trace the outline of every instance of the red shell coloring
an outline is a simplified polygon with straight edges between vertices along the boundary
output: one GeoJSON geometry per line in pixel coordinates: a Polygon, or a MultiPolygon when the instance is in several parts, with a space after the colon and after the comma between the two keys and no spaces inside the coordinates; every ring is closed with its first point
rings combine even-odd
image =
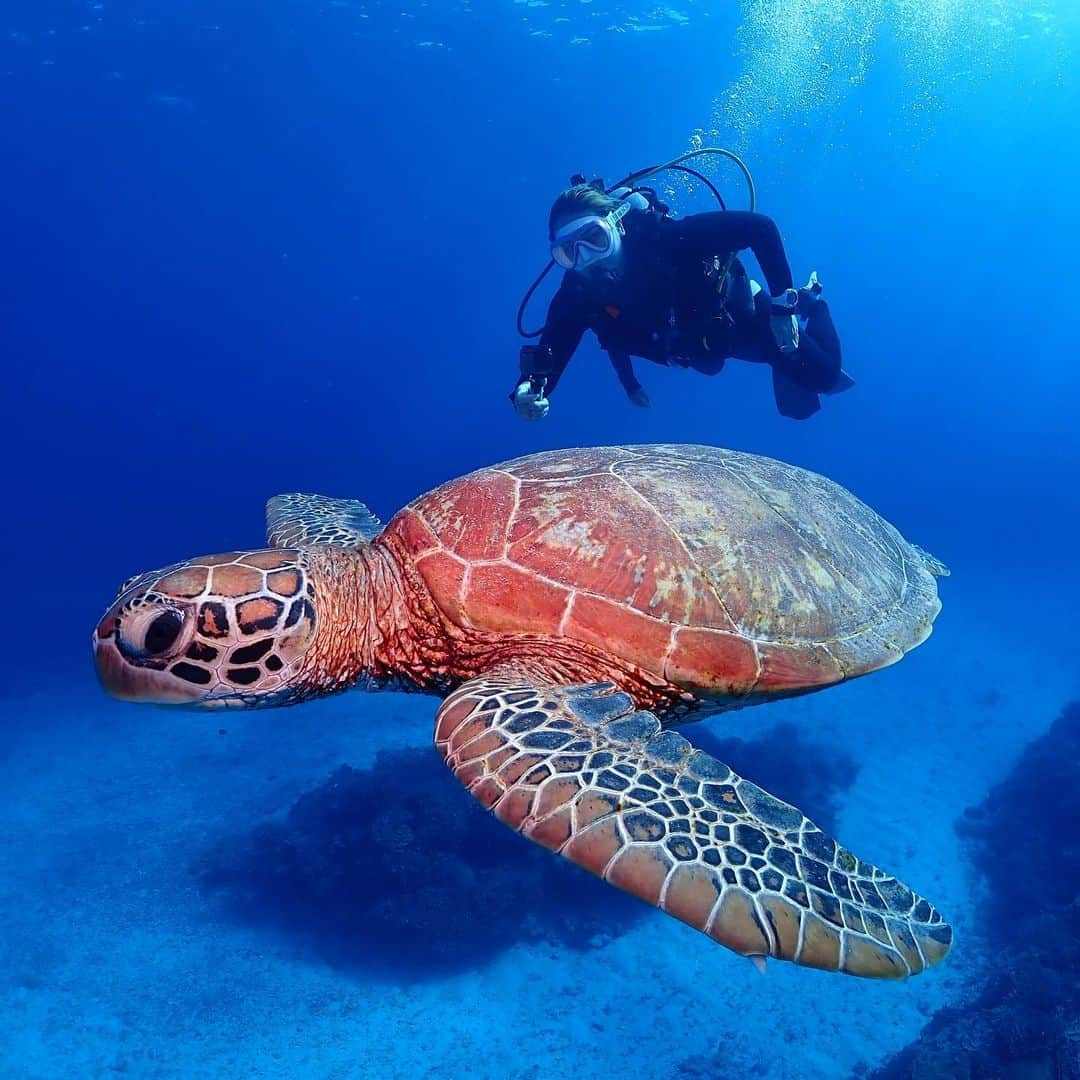
{"type": "Polygon", "coordinates": [[[772,696],[814,689],[883,667],[925,639],[940,605],[924,555],[885,521],[840,486],[816,474],[766,458],[707,447],[665,445],[557,451],[534,455],[475,472],[422,495],[386,526],[408,552],[446,618],[461,627],[511,635],[522,633],[580,640],[688,690],[712,697],[772,696]]]}

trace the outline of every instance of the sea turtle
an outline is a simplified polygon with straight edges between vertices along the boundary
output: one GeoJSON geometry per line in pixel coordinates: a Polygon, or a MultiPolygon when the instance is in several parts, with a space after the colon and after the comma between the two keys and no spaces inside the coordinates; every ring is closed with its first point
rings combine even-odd
{"type": "Polygon", "coordinates": [[[930,904],[894,878],[853,856],[795,810],[694,747],[667,725],[709,712],[815,690],[889,665],[926,638],[940,606],[934,576],[946,570],[843,488],[819,475],[767,458],[701,446],[652,445],[565,450],[534,454],[458,478],[412,501],[383,528],[362,503],[301,494],[277,496],[267,504],[269,548],[193,559],[128,580],[92,635],[103,686],[120,698],[151,702],[244,707],[292,703],[352,686],[410,688],[444,695],[433,732],[437,749],[469,793],[513,829],[762,964],[767,956],[860,976],[905,977],[944,958],[952,931],[930,904]]]}

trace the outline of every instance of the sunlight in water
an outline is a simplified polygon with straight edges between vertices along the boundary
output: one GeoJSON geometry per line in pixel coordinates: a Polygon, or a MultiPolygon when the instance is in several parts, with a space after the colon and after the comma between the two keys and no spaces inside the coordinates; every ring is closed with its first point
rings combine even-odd
{"type": "Polygon", "coordinates": [[[936,109],[954,88],[977,84],[982,78],[1015,62],[1018,43],[1035,38],[1056,42],[1058,21],[1050,8],[1052,0],[1038,4],[1017,0],[745,0],[740,42],[744,70],[716,102],[710,135],[721,133],[745,146],[754,132],[766,126],[803,125],[840,105],[886,55],[895,54],[904,79],[902,108],[913,115],[936,109]]]}

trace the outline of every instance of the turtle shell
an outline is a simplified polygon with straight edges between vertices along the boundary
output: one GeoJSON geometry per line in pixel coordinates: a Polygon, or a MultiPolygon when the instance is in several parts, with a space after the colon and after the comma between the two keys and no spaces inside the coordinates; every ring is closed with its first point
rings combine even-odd
{"type": "Polygon", "coordinates": [[[926,638],[940,606],[932,568],[943,569],[852,494],[822,476],[769,458],[703,446],[655,445],[563,450],[536,454],[475,472],[422,495],[399,513],[386,529],[404,545],[446,617],[461,627],[496,633],[548,635],[585,641],[689,691],[717,698],[787,695],[821,687],[889,665],[926,638]]]}

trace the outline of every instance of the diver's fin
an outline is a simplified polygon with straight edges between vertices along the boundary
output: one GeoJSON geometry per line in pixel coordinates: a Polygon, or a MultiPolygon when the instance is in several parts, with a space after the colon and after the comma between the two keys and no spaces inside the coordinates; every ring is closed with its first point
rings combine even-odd
{"type": "Polygon", "coordinates": [[[355,500],[335,499],[313,494],[291,493],[273,497],[266,504],[267,544],[273,547],[296,547],[317,544],[351,547],[374,538],[381,530],[381,522],[365,505],[355,500]]]}
{"type": "Polygon", "coordinates": [[[841,371],[832,387],[828,390],[823,392],[829,395],[835,395],[850,389],[856,384],[854,379],[842,370],[841,371]]]}
{"type": "Polygon", "coordinates": [[[821,406],[818,394],[800,385],[773,366],[773,382],[774,396],[778,410],[785,417],[796,419],[807,419],[819,410],[821,406]]]}

